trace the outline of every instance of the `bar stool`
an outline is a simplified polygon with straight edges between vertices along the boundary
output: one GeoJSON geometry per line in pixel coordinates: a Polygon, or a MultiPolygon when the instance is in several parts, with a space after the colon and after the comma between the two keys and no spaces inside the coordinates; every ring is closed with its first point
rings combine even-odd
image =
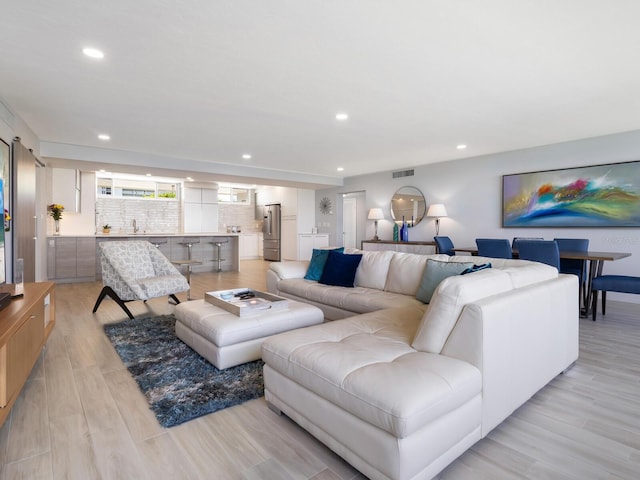
{"type": "MultiPolygon", "coordinates": [[[[182,245],[186,245],[188,249],[188,260],[175,260],[171,262],[178,266],[182,267],[182,266],[186,267],[186,276],[187,282],[190,286],[190,281],[192,270],[192,266],[198,265],[202,265],[202,261],[192,260],[192,246],[196,244],[200,243],[200,238],[196,237],[193,238],[183,239],[183,241],[178,243],[182,245]]],[[[187,292],[187,300],[191,300],[190,289],[187,292]]]]}
{"type": "Polygon", "coordinates": [[[160,245],[166,244],[169,240],[165,237],[151,237],[150,239],[149,237],[149,242],[157,248],[160,248],[160,245]]]}
{"type": "Polygon", "coordinates": [[[221,262],[226,261],[222,257],[221,247],[225,244],[228,243],[228,240],[218,240],[210,242],[216,247],[216,251],[217,255],[212,261],[217,262],[217,272],[221,272],[222,270],[221,266],[221,262]]]}
{"type": "Polygon", "coordinates": [[[198,237],[195,237],[191,238],[183,238],[183,241],[178,244],[185,245],[186,245],[188,249],[188,260],[192,260],[192,249],[193,245],[201,243],[200,242],[200,238],[198,237]]]}

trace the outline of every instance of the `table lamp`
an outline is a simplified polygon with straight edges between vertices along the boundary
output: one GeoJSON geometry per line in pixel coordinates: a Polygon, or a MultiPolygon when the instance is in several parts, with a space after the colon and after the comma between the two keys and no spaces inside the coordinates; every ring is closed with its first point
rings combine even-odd
{"type": "Polygon", "coordinates": [[[379,241],[378,232],[378,220],[384,219],[384,214],[382,209],[380,208],[371,208],[368,213],[368,219],[370,220],[374,220],[375,232],[373,239],[375,241],[379,241]]]}
{"type": "Polygon", "coordinates": [[[440,217],[448,217],[445,206],[442,204],[433,204],[430,205],[427,213],[427,217],[435,217],[436,231],[436,236],[439,236],[439,231],[440,217]]]}

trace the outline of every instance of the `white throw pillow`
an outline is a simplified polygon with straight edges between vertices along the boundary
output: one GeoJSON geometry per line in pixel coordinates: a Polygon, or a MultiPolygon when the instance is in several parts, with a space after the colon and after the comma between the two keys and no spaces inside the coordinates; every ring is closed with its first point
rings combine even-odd
{"type": "Polygon", "coordinates": [[[363,255],[357,270],[355,280],[355,286],[375,289],[380,290],[384,290],[391,259],[395,253],[391,251],[363,251],[362,254],[363,255]]]}
{"type": "Polygon", "coordinates": [[[444,346],[460,315],[465,305],[480,299],[512,290],[512,281],[508,274],[497,269],[485,269],[470,274],[450,277],[442,281],[434,293],[429,308],[425,313],[412,344],[412,347],[419,351],[439,354],[444,346]]]}
{"type": "Polygon", "coordinates": [[[424,270],[429,256],[415,254],[394,252],[393,256],[391,260],[384,290],[389,292],[398,293],[415,297],[423,276],[424,270]]]}

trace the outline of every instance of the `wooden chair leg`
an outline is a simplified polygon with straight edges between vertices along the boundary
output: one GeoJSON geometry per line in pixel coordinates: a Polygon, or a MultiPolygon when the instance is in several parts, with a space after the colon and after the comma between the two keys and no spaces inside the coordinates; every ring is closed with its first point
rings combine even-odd
{"type": "Polygon", "coordinates": [[[115,293],[111,287],[104,286],[100,293],[93,310],[93,314],[96,312],[103,299],[107,296],[111,297],[124,311],[131,320],[135,318],[126,306],[124,301],[115,293]]]}

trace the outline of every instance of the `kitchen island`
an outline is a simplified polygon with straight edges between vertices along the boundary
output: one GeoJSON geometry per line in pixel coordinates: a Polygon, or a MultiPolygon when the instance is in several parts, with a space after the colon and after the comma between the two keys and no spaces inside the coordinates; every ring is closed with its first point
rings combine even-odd
{"type": "Polygon", "coordinates": [[[191,250],[191,259],[199,261],[201,265],[192,266],[192,273],[217,271],[218,263],[216,242],[221,242],[221,271],[239,271],[240,266],[239,245],[239,233],[159,234],[112,234],[47,236],[47,275],[49,280],[60,283],[84,282],[101,280],[101,271],[98,244],[107,241],[118,241],[145,240],[157,246],[162,253],[171,261],[189,260],[189,250],[191,250]]]}

